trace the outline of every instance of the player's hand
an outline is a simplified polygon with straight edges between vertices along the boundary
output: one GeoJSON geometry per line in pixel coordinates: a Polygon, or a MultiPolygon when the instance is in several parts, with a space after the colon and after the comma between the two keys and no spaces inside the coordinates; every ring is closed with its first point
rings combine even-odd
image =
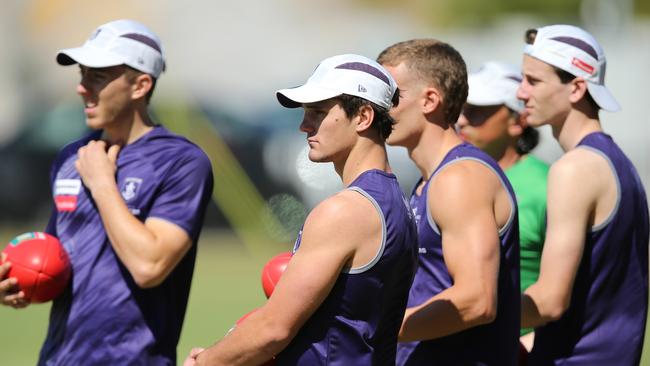
{"type": "Polygon", "coordinates": [[[107,143],[104,141],[90,141],[87,145],[80,148],[77,153],[77,160],[74,165],[82,179],[85,186],[92,192],[97,189],[107,186],[114,186],[117,167],[116,161],[120,150],[120,145],[115,144],[107,148],[107,143]]]}
{"type": "Polygon", "coordinates": [[[29,305],[28,301],[24,299],[24,291],[19,291],[17,278],[5,278],[11,266],[11,262],[4,262],[0,267],[0,290],[0,303],[6,306],[10,306],[17,309],[19,308],[23,308],[29,305]]]}
{"type": "Polygon", "coordinates": [[[192,348],[189,355],[188,356],[185,360],[183,364],[183,366],[194,366],[196,363],[196,358],[203,350],[204,352],[204,348],[192,348]]]}

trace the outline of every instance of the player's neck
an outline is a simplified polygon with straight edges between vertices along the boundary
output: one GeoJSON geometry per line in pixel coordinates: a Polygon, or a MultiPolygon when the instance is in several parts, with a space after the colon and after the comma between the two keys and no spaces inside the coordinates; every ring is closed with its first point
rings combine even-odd
{"type": "Polygon", "coordinates": [[[502,155],[497,161],[502,170],[506,170],[516,164],[522,157],[517,151],[516,147],[512,146],[513,145],[508,145],[504,151],[502,155]]]}
{"type": "Polygon", "coordinates": [[[360,175],[365,171],[377,169],[387,172],[392,172],[388,163],[386,150],[384,144],[375,142],[370,139],[361,138],[350,151],[346,159],[340,162],[334,162],[335,169],[341,178],[344,186],[348,186],[360,175]]]}
{"type": "Polygon", "coordinates": [[[554,136],[558,141],[561,147],[565,152],[571,150],[576,147],[581,140],[590,133],[602,131],[602,127],[598,118],[589,116],[576,109],[572,109],[567,118],[563,123],[556,125],[552,125],[553,133],[554,136]]]}
{"type": "Polygon", "coordinates": [[[110,143],[127,145],[134,142],[153,129],[154,124],[151,120],[147,113],[136,113],[132,117],[121,122],[113,125],[104,129],[102,138],[110,143]]]}
{"type": "Polygon", "coordinates": [[[424,180],[427,180],[440,164],[449,151],[456,146],[463,142],[457,135],[452,125],[444,130],[436,126],[428,126],[423,132],[418,143],[414,148],[409,150],[410,157],[414,162],[420,171],[424,180]]]}

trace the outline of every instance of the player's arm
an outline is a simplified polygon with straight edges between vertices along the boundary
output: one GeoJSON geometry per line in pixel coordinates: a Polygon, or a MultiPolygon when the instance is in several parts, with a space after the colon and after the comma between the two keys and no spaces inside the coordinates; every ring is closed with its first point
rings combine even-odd
{"type": "Polygon", "coordinates": [[[117,157],[119,150],[119,145],[113,145],[106,152],[106,143],[102,141],[92,141],[87,145],[79,149],[76,167],[86,187],[90,190],[98,209],[108,236],[117,255],[132,275],[137,285],[143,288],[154,287],[162,282],[184,256],[192,244],[189,234],[182,228],[170,222],[155,218],[149,218],[143,223],[131,214],[118,189],[115,179],[117,157]]]}
{"type": "Polygon", "coordinates": [[[399,336],[400,341],[426,340],[438,338],[493,321],[496,315],[497,299],[497,285],[500,255],[500,244],[494,210],[494,193],[500,184],[494,174],[478,164],[467,162],[454,164],[442,170],[430,184],[428,194],[428,203],[431,215],[440,229],[442,236],[443,256],[449,272],[454,281],[452,286],[419,305],[406,310],[399,336]]]}
{"type": "Polygon", "coordinates": [[[300,247],[293,256],[268,302],[239,325],[222,340],[199,354],[196,358],[196,365],[258,365],[270,359],[288,345],[302,326],[327,297],[342,269],[350,264],[360,244],[368,237],[382,230],[377,213],[373,216],[370,210],[376,212],[368,200],[354,192],[344,191],[318,205],[309,215],[304,225],[300,247]]]}
{"type": "MultiPolygon", "coordinates": [[[[560,318],[569,306],[574,282],[584,249],[585,237],[598,195],[602,187],[603,177],[598,175],[608,170],[599,169],[598,164],[606,164],[604,160],[600,163],[594,159],[594,153],[577,149],[567,154],[550,168],[548,180],[548,200],[547,204],[548,220],[546,236],[543,249],[538,280],[526,290],[522,296],[522,312],[521,323],[522,327],[536,327],[560,318]]],[[[608,169],[605,165],[599,167],[608,169]]]]}

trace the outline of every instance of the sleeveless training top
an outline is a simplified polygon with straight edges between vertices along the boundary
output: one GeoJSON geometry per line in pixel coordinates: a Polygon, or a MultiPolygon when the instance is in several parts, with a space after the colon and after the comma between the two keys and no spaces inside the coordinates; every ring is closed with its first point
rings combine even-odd
{"type": "Polygon", "coordinates": [[[467,143],[463,143],[450,150],[424,187],[420,196],[413,190],[411,201],[418,227],[419,257],[419,267],[409,297],[408,307],[412,307],[420,304],[451,286],[453,282],[444,261],[442,249],[442,238],[436,224],[430,217],[427,201],[429,183],[435,175],[448,165],[468,160],[482,164],[491,169],[498,177],[509,194],[511,203],[511,212],[507,224],[499,230],[500,244],[500,265],[498,277],[498,298],[496,319],[491,323],[475,327],[437,339],[424,341],[402,343],[398,345],[397,365],[448,365],[452,366],[467,365],[516,365],[517,359],[520,318],[519,250],[519,236],[516,200],[511,186],[497,163],[490,157],[479,149],[467,143]]]}
{"type": "MultiPolygon", "coordinates": [[[[372,260],[364,266],[353,268],[341,273],[328,296],[301,329],[289,345],[276,357],[276,365],[303,365],[307,366],[330,365],[394,365],[398,332],[403,318],[409,291],[417,265],[416,227],[410,209],[394,175],[380,170],[371,170],[363,173],[347,188],[358,192],[372,202],[381,218],[383,229],[381,246],[372,260]]],[[[300,235],[294,247],[294,252],[300,249],[300,235]]]]}
{"type": "Polygon", "coordinates": [[[608,162],[617,180],[618,194],[616,207],[604,223],[590,229],[586,236],[584,250],[573,287],[570,306],[560,319],[536,329],[534,348],[529,358],[529,365],[613,365],[622,366],[639,364],[644,337],[648,300],[648,258],[649,224],[647,201],[645,191],[637,173],[631,162],[609,136],[601,132],[588,134],[576,147],[589,149],[603,156],[608,162]]]}

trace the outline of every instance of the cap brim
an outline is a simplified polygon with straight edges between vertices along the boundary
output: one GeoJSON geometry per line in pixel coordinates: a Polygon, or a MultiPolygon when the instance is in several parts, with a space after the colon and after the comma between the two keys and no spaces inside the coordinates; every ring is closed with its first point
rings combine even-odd
{"type": "Polygon", "coordinates": [[[307,103],[313,103],[329,99],[341,95],[341,92],[323,88],[321,88],[311,85],[306,84],[301,86],[293,88],[279,90],[276,92],[276,96],[280,104],[288,108],[297,108],[307,103]]]}
{"type": "Polygon", "coordinates": [[[56,58],[58,64],[65,66],[76,64],[83,65],[89,67],[98,68],[116,66],[124,64],[124,60],[110,53],[97,49],[90,49],[87,47],[79,47],[77,48],[66,49],[58,51],[56,58]]]}
{"type": "Polygon", "coordinates": [[[591,83],[587,83],[587,87],[590,95],[598,105],[601,109],[611,112],[618,112],[621,108],[619,104],[610,92],[604,85],[600,85],[591,83]]]}

